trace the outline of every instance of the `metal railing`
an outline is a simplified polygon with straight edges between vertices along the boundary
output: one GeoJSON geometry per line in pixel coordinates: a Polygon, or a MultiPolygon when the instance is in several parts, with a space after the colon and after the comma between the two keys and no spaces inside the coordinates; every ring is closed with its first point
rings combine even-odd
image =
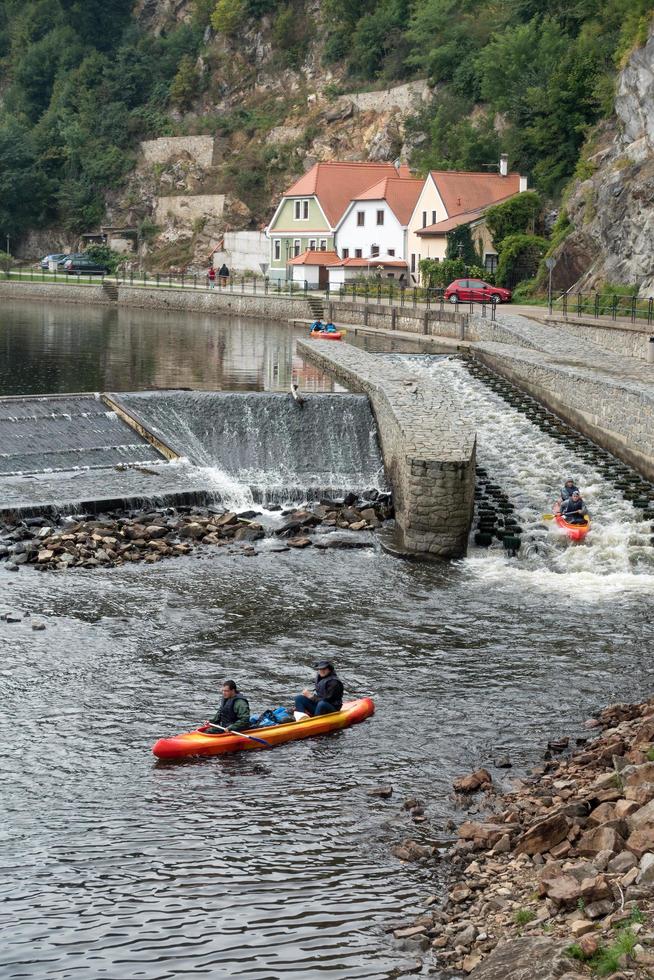
{"type": "Polygon", "coordinates": [[[447,309],[454,313],[481,311],[483,318],[490,306],[490,320],[496,320],[496,304],[490,302],[464,301],[445,299],[445,289],[405,285],[388,280],[346,283],[336,288],[325,287],[320,288],[297,282],[252,275],[221,277],[217,273],[214,281],[205,274],[171,273],[149,273],[144,270],[119,271],[113,275],[24,268],[5,271],[4,278],[14,281],[85,285],[129,286],[145,288],[184,289],[224,292],[247,295],[282,296],[300,299],[314,298],[326,304],[332,301],[350,302],[367,306],[386,306],[401,310],[437,311],[442,313],[447,309]]]}
{"type": "Polygon", "coordinates": [[[608,318],[612,321],[627,320],[632,324],[641,323],[650,327],[654,321],[654,298],[640,299],[634,295],[624,295],[594,292],[587,294],[565,292],[549,304],[549,314],[560,313],[566,318],[572,317],[597,319],[608,318]]]}

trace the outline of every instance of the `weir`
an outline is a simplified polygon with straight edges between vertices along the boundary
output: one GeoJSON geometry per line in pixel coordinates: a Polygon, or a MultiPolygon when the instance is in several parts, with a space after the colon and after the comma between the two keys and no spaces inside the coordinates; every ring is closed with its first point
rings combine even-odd
{"type": "Polygon", "coordinates": [[[300,407],[289,394],[160,391],[98,395],[52,396],[0,399],[0,510],[6,517],[64,510],[97,510],[110,507],[219,502],[242,508],[253,502],[280,503],[387,488],[374,420],[366,396],[347,394],[319,394],[306,396],[300,407]]]}
{"type": "Polygon", "coordinates": [[[378,426],[384,461],[393,488],[396,518],[399,532],[399,550],[404,553],[455,559],[465,554],[472,517],[474,496],[476,439],[474,429],[463,406],[451,392],[417,375],[405,366],[365,352],[350,345],[311,340],[298,342],[298,350],[306,359],[317,363],[349,387],[366,393],[370,399],[378,426]]]}

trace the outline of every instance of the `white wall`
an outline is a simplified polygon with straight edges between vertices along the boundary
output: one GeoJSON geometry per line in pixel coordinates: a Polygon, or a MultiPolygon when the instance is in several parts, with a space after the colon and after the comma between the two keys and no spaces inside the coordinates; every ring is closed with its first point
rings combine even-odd
{"type": "Polygon", "coordinates": [[[406,260],[409,264],[410,271],[411,253],[415,254],[416,277],[419,271],[419,262],[418,255],[422,258],[433,257],[444,257],[446,245],[446,239],[421,239],[414,233],[423,227],[423,212],[427,212],[426,224],[431,226],[434,211],[436,222],[444,220],[449,216],[431,175],[428,175],[409,223],[406,260]]]}
{"type": "Polygon", "coordinates": [[[309,288],[317,288],[319,284],[319,267],[308,265],[299,265],[295,266],[291,266],[292,274],[292,279],[294,283],[302,284],[306,281],[309,288]]]}
{"type": "Polygon", "coordinates": [[[224,262],[231,271],[238,273],[249,271],[261,275],[261,263],[269,264],[270,256],[270,244],[264,232],[255,231],[236,231],[224,233],[224,251],[214,253],[213,262],[215,268],[219,268],[224,262]]]}
{"type": "Polygon", "coordinates": [[[388,248],[395,249],[395,259],[405,259],[404,250],[404,230],[394,213],[385,201],[358,201],[353,204],[336,233],[336,250],[341,257],[345,248],[349,248],[349,257],[355,258],[358,247],[362,250],[362,258],[371,257],[371,248],[373,244],[379,245],[379,259],[389,258],[388,248]],[[357,214],[361,210],[365,215],[365,223],[363,227],[357,226],[357,214]],[[376,222],[377,210],[384,210],[384,224],[380,226],[376,222]]]}

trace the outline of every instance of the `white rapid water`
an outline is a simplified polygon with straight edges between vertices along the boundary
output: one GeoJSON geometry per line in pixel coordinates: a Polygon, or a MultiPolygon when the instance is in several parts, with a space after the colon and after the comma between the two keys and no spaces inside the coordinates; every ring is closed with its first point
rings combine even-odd
{"type": "Polygon", "coordinates": [[[590,598],[600,580],[602,593],[607,589],[626,590],[654,589],[654,547],[650,544],[652,520],[643,520],[642,515],[603,475],[597,467],[540,429],[480,380],[472,376],[461,361],[454,359],[409,358],[411,369],[426,374],[433,381],[447,386],[461,402],[477,426],[477,464],[487,471],[489,479],[501,487],[515,506],[515,517],[522,528],[522,546],[517,559],[507,556],[498,540],[488,549],[471,547],[467,562],[476,573],[492,579],[509,573],[536,585],[559,590],[565,587],[552,574],[573,576],[569,584],[571,597],[580,589],[590,598]],[[542,514],[549,512],[566,476],[572,476],[579,485],[592,517],[592,528],[583,544],[571,544],[553,522],[542,521],[542,514]]]}

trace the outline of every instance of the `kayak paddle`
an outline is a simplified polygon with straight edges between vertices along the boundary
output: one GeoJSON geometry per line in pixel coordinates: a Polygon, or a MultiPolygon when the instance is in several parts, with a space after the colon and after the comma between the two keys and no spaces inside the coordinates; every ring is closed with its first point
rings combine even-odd
{"type": "Polygon", "coordinates": [[[213,723],[209,723],[209,727],[220,729],[223,732],[228,734],[237,735],[243,738],[259,743],[267,748],[274,748],[271,744],[263,739],[248,735],[242,732],[234,731],[213,723]]]}

